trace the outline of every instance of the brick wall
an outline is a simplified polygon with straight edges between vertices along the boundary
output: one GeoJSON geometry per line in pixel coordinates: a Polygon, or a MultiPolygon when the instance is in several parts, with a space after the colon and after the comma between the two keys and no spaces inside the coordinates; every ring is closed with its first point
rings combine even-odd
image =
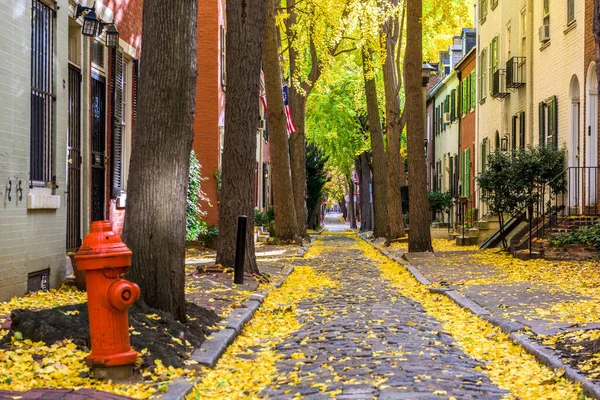
{"type": "Polygon", "coordinates": [[[219,126],[224,126],[224,95],[221,89],[219,57],[220,45],[219,35],[224,16],[224,7],[221,0],[211,0],[199,2],[198,33],[198,75],[196,91],[196,104],[197,110],[194,122],[194,135],[193,148],[202,167],[202,173],[207,179],[202,184],[202,189],[210,200],[212,207],[201,205],[207,213],[205,219],[208,225],[217,225],[218,221],[217,194],[217,182],[215,178],[215,173],[219,168],[220,147],[219,136],[219,126]]]}
{"type": "MultiPolygon", "coordinates": [[[[470,172],[470,190],[472,196],[475,190],[474,180],[475,172],[475,141],[476,123],[475,112],[467,112],[461,119],[460,124],[460,142],[459,157],[466,149],[470,149],[470,159],[469,161],[471,165],[470,172]]],[[[463,61],[459,66],[462,81],[469,76],[476,67],[476,59],[477,51],[473,51],[463,61]]],[[[461,172],[461,181],[462,179],[462,170],[461,172]]]]}

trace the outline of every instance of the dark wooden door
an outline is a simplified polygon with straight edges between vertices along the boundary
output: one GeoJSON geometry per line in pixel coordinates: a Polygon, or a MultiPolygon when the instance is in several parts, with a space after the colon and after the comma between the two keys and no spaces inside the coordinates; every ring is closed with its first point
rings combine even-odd
{"type": "Polygon", "coordinates": [[[68,144],[67,148],[68,154],[67,223],[67,233],[66,244],[67,250],[76,250],[81,244],[81,159],[81,74],[79,68],[69,65],[68,110],[69,115],[68,134],[68,144]]]}
{"type": "Polygon", "coordinates": [[[92,185],[92,221],[105,220],[105,174],[106,128],[106,87],[104,77],[97,75],[92,75],[92,103],[91,107],[92,115],[91,143],[92,185]]]}

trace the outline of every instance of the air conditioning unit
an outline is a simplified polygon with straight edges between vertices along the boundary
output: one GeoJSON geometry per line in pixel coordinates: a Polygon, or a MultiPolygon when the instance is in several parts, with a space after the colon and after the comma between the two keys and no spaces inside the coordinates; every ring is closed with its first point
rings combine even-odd
{"type": "Polygon", "coordinates": [[[550,39],[550,26],[545,24],[546,25],[542,25],[539,29],[539,40],[544,43],[549,41],[550,39]]]}
{"type": "Polygon", "coordinates": [[[259,124],[258,129],[261,130],[265,130],[266,128],[266,120],[262,118],[259,120],[259,124]]]}
{"type": "Polygon", "coordinates": [[[447,124],[451,123],[451,119],[450,114],[451,113],[447,112],[443,114],[443,123],[447,124]]]}

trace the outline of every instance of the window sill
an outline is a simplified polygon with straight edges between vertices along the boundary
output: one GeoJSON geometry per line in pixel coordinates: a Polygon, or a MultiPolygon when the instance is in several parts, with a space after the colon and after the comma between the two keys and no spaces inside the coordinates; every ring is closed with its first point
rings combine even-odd
{"type": "Polygon", "coordinates": [[[27,209],[59,209],[61,205],[61,197],[57,195],[53,195],[51,189],[47,188],[32,188],[27,198],[27,209]]]}
{"type": "Polygon", "coordinates": [[[549,47],[551,43],[551,42],[549,39],[547,42],[543,43],[542,44],[540,48],[540,51],[542,51],[549,47]]]}
{"type": "Polygon", "coordinates": [[[486,98],[484,98],[480,100],[479,104],[481,105],[485,104],[486,100],[486,98]]]}
{"type": "Polygon", "coordinates": [[[576,20],[572,20],[574,21],[569,22],[563,32],[565,35],[573,30],[577,27],[577,23],[576,20]]]}

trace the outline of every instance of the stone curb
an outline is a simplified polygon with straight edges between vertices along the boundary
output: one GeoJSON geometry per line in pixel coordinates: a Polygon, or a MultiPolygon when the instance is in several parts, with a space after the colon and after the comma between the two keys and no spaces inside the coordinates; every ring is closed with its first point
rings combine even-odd
{"type": "Polygon", "coordinates": [[[476,315],[481,317],[485,315],[490,315],[490,312],[471,300],[465,296],[453,290],[444,292],[445,295],[451,299],[461,307],[471,311],[476,315]]]}
{"type": "MultiPolygon", "coordinates": [[[[260,307],[266,297],[268,296],[269,290],[254,293],[248,297],[248,299],[242,303],[242,307],[236,309],[225,319],[218,324],[225,327],[218,332],[214,333],[212,339],[206,341],[202,343],[201,347],[195,350],[190,357],[190,360],[196,361],[199,365],[213,368],[231,343],[237,338],[242,331],[243,327],[248,323],[254,314],[260,307]]],[[[282,273],[282,279],[274,284],[273,287],[277,288],[281,287],[289,275],[294,271],[294,267],[291,266],[284,269],[282,273]]]]}
{"type": "Polygon", "coordinates": [[[588,380],[581,374],[573,368],[563,363],[560,359],[550,352],[543,346],[531,340],[523,334],[511,333],[510,336],[511,340],[523,347],[526,351],[532,355],[540,362],[552,369],[564,369],[564,376],[573,382],[580,383],[586,395],[600,400],[600,385],[595,384],[588,380]]]}
{"type": "MultiPolygon", "coordinates": [[[[503,318],[493,316],[485,309],[463,295],[453,290],[445,290],[442,288],[430,288],[430,292],[442,294],[447,296],[460,306],[468,310],[495,326],[499,327],[503,332],[507,333],[512,341],[522,347],[529,353],[535,357],[538,361],[552,369],[564,369],[566,378],[576,383],[580,383],[586,395],[600,400],[600,385],[595,384],[588,380],[573,368],[567,365],[544,347],[533,341],[524,335],[519,333],[526,327],[523,324],[507,320],[503,318]]],[[[379,248],[370,242],[361,235],[358,236],[379,251],[384,255],[394,260],[404,267],[421,283],[425,285],[432,284],[413,266],[406,265],[405,261],[393,256],[385,250],[379,248]],[[421,279],[412,272],[415,270],[428,283],[423,283],[421,279]]]]}
{"type": "Polygon", "coordinates": [[[180,378],[175,380],[168,384],[168,391],[160,396],[160,400],[183,400],[193,389],[195,385],[199,380],[199,378],[189,381],[184,378],[180,378]]]}
{"type": "Polygon", "coordinates": [[[313,246],[315,242],[317,237],[320,236],[324,229],[323,229],[316,233],[314,240],[311,240],[311,242],[305,246],[299,248],[297,254],[295,254],[296,257],[300,257],[300,258],[304,257],[305,253],[313,246]]]}

